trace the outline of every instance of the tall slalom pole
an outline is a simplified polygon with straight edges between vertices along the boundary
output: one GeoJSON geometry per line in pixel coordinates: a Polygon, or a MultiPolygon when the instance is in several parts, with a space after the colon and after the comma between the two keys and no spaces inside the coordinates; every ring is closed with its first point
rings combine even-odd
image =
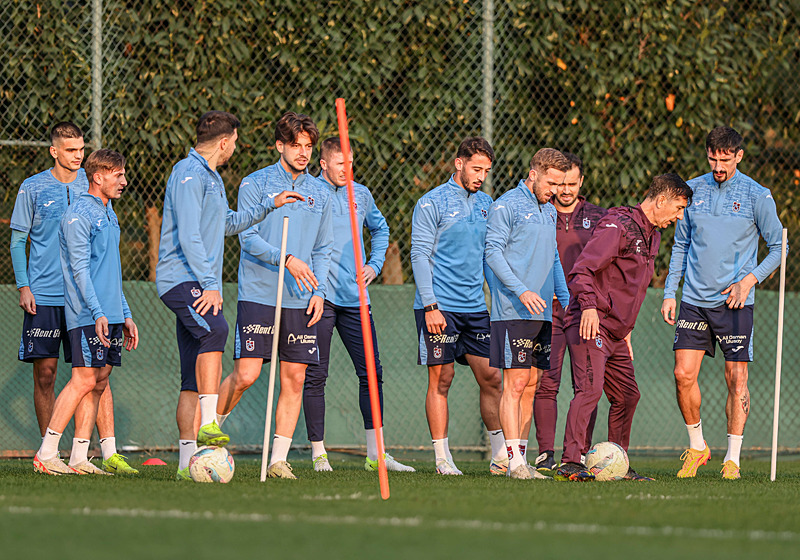
{"type": "Polygon", "coordinates": [[[387,470],[384,457],[385,451],[382,430],[382,423],[375,362],[374,345],[367,302],[366,287],[363,277],[363,271],[361,237],[361,230],[358,226],[354,200],[353,176],[347,119],[344,99],[338,98],[336,102],[336,108],[340,141],[345,164],[346,180],[351,229],[359,295],[360,317],[365,350],[366,364],[372,418],[375,431],[378,454],[378,468],[381,497],[385,500],[390,496],[387,470]]]}
{"type": "Polygon", "coordinates": [[[784,227],[782,234],[779,299],[778,310],[778,319],[776,363],[774,399],[772,447],[771,460],[770,480],[774,482],[776,478],[779,413],[783,338],[784,316],[785,292],[786,268],[788,235],[788,231],[784,227]]]}
{"type": "Polygon", "coordinates": [[[266,413],[263,445],[262,449],[261,472],[260,478],[261,482],[265,482],[267,473],[271,426],[271,419],[273,408],[276,368],[279,360],[278,351],[282,305],[282,296],[283,292],[289,217],[285,216],[283,220],[277,292],[273,332],[273,337],[270,364],[269,385],[266,413]]]}

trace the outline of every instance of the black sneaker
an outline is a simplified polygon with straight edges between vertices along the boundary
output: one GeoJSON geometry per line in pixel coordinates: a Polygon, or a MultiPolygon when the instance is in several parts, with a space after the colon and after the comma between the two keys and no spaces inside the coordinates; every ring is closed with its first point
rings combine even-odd
{"type": "Polygon", "coordinates": [[[557,466],[554,457],[554,451],[546,451],[537,457],[534,463],[535,468],[539,471],[550,471],[554,470],[557,466]]]}
{"type": "Polygon", "coordinates": [[[633,468],[629,467],[629,468],[626,474],[623,478],[623,480],[630,480],[644,482],[650,481],[654,481],[654,479],[649,477],[644,476],[637,473],[633,468]]]}
{"type": "Polygon", "coordinates": [[[591,481],[595,479],[595,475],[590,472],[585,465],[578,463],[567,462],[569,463],[563,463],[557,470],[554,479],[560,481],[579,481],[577,482],[591,481]]]}

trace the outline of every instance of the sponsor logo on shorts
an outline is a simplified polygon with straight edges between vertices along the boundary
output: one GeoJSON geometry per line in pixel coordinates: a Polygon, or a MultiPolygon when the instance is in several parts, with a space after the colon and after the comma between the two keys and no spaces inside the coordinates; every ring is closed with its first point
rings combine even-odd
{"type": "Polygon", "coordinates": [[[96,356],[98,360],[103,360],[103,350],[102,348],[98,348],[96,352],[96,356]]]}
{"type": "Polygon", "coordinates": [[[739,345],[731,349],[732,352],[737,352],[744,348],[744,346],[743,345],[739,345]]]}
{"type": "Polygon", "coordinates": [[[510,341],[513,345],[519,348],[535,350],[533,340],[524,338],[520,338],[510,341]]]}
{"type": "Polygon", "coordinates": [[[315,347],[313,348],[308,350],[309,355],[310,354],[314,354],[312,353],[316,352],[317,348],[315,347]]]}
{"type": "Polygon", "coordinates": [[[519,351],[518,354],[518,362],[522,363],[525,362],[527,355],[528,354],[524,351],[519,351]]]}
{"type": "Polygon", "coordinates": [[[679,334],[676,332],[674,340],[675,345],[677,343],[679,338],[679,334]]]}
{"type": "Polygon", "coordinates": [[[26,331],[26,335],[30,338],[56,338],[60,337],[61,333],[61,329],[49,329],[47,330],[36,327],[38,328],[33,328],[26,331]]]}
{"type": "Polygon", "coordinates": [[[448,335],[443,333],[441,334],[429,334],[429,339],[432,344],[451,344],[456,342],[459,338],[460,334],[448,335]]]}
{"type": "Polygon", "coordinates": [[[250,352],[254,351],[255,347],[255,343],[254,343],[253,339],[250,338],[246,340],[245,344],[246,350],[250,352]]]}
{"type": "Polygon", "coordinates": [[[677,326],[678,329],[691,330],[703,331],[707,330],[708,326],[707,322],[701,321],[693,321],[679,320],[677,326]]]}
{"type": "Polygon", "coordinates": [[[202,293],[200,289],[196,287],[192,287],[190,291],[190,292],[193,297],[198,298],[202,295],[202,293]]]}
{"type": "Polygon", "coordinates": [[[595,340],[597,348],[602,350],[603,344],[602,338],[598,336],[595,340]]]}
{"type": "Polygon", "coordinates": [[[583,218],[583,220],[582,224],[584,229],[590,229],[591,225],[591,222],[589,218],[583,218]]]}
{"type": "Polygon", "coordinates": [[[274,332],[274,326],[272,325],[267,326],[258,324],[250,324],[241,328],[241,332],[244,334],[249,334],[272,335],[274,332]]]}
{"type": "Polygon", "coordinates": [[[717,341],[721,344],[729,344],[736,345],[745,343],[747,341],[748,335],[725,335],[723,336],[716,336],[717,341]]]}
{"type": "Polygon", "coordinates": [[[316,335],[301,334],[295,335],[294,333],[290,333],[287,338],[287,342],[290,344],[298,343],[296,344],[312,344],[316,345],[317,337],[316,335]]]}
{"type": "Polygon", "coordinates": [[[435,348],[434,346],[433,354],[436,359],[440,359],[442,356],[442,351],[441,347],[437,346],[435,348]]]}
{"type": "Polygon", "coordinates": [[[33,342],[31,339],[28,344],[28,352],[33,352],[33,342]]]}
{"type": "Polygon", "coordinates": [[[476,340],[483,341],[481,340],[486,340],[491,338],[491,334],[489,333],[478,333],[476,336],[476,340]]]}
{"type": "Polygon", "coordinates": [[[740,203],[738,201],[734,201],[736,202],[733,202],[733,211],[735,212],[739,212],[741,207],[740,203]]]}

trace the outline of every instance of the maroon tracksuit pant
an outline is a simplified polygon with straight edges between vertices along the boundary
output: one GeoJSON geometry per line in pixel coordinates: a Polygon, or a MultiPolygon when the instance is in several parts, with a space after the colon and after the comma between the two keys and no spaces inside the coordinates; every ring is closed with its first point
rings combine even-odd
{"type": "Polygon", "coordinates": [[[625,340],[613,340],[601,329],[597,339],[585,341],[580,337],[578,323],[566,328],[566,339],[570,352],[575,393],[567,415],[562,462],[580,462],[581,451],[585,444],[589,422],[604,390],[610,404],[608,427],[608,439],[627,450],[629,445],[632,422],[640,395],[634,375],[634,369],[625,340]]]}

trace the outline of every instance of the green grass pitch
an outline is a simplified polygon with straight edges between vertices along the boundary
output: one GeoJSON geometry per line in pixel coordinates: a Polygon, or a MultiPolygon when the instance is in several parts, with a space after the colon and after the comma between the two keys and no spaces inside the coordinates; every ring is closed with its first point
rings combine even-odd
{"type": "Polygon", "coordinates": [[[163,467],[142,467],[140,477],[50,477],[34,474],[30,460],[0,460],[0,546],[3,558],[49,558],[87,560],[94,558],[300,558],[309,559],[370,558],[378,560],[427,558],[448,559],[519,557],[554,558],[690,558],[794,558],[800,544],[800,460],[781,460],[777,482],[769,482],[769,462],[761,458],[745,460],[742,481],[721,481],[717,457],[699,471],[697,480],[676,480],[677,459],[632,458],[638,471],[655,476],[657,482],[566,483],[550,481],[517,481],[488,475],[488,462],[458,462],[466,477],[435,476],[431,462],[417,462],[418,473],[390,473],[391,499],[380,500],[376,474],[363,471],[363,461],[350,458],[333,461],[334,473],[313,473],[308,457],[293,459],[297,481],[271,480],[259,483],[259,461],[251,456],[238,456],[235,479],[225,486],[175,482],[176,463],[163,467]]]}

